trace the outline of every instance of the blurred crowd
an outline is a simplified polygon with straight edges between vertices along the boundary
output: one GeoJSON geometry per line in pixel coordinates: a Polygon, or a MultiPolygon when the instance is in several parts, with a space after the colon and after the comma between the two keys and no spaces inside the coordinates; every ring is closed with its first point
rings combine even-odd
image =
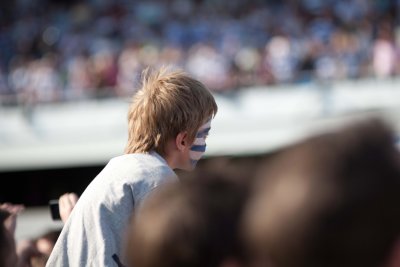
{"type": "Polygon", "coordinates": [[[2,104],[39,103],[94,98],[131,96],[134,92],[143,67],[171,64],[186,70],[204,83],[216,93],[226,92],[252,86],[292,83],[300,83],[317,80],[355,79],[365,77],[386,78],[400,74],[399,56],[400,52],[400,0],[263,0],[212,0],[154,0],[150,1],[106,0],[67,1],[63,0],[0,1],[0,95],[2,104]]]}

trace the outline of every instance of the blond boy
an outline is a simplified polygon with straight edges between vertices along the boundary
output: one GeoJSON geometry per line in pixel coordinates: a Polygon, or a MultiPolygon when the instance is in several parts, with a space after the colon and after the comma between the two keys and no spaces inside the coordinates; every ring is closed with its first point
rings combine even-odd
{"type": "Polygon", "coordinates": [[[134,97],[128,112],[128,126],[129,134],[125,154],[121,156],[111,159],[107,165],[88,186],[79,199],[63,229],[46,266],[100,266],[123,266],[120,261],[123,237],[132,212],[149,192],[165,182],[178,180],[174,169],[193,170],[197,162],[205,151],[206,145],[205,141],[211,126],[211,120],[217,112],[217,105],[210,91],[201,83],[182,71],[174,71],[167,68],[162,68],[158,71],[152,71],[148,69],[143,72],[142,85],[134,97]]]}

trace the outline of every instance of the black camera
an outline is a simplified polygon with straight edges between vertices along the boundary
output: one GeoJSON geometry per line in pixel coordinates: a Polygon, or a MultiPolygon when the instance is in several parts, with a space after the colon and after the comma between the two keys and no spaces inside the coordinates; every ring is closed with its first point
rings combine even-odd
{"type": "Polygon", "coordinates": [[[50,213],[53,220],[61,220],[59,208],[59,200],[57,199],[53,199],[49,201],[49,203],[50,213]]]}

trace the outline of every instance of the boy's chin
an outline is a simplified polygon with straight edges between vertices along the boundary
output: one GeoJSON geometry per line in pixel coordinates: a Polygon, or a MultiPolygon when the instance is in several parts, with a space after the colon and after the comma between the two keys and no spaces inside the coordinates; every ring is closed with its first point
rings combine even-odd
{"type": "Polygon", "coordinates": [[[186,161],[182,162],[181,163],[179,166],[175,167],[175,169],[179,169],[185,171],[192,171],[196,168],[198,161],[190,160],[184,160],[186,161]]]}
{"type": "Polygon", "coordinates": [[[185,171],[192,171],[196,168],[197,162],[188,162],[182,169],[185,171]]]}
{"type": "Polygon", "coordinates": [[[186,171],[193,171],[195,169],[196,165],[189,165],[183,169],[186,171]]]}

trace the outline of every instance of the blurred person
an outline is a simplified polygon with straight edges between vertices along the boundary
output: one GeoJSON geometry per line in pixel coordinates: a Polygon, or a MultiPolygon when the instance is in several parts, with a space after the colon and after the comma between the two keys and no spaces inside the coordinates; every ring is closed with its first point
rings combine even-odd
{"type": "Polygon", "coordinates": [[[382,79],[391,77],[394,73],[396,65],[396,53],[394,44],[390,40],[379,38],[374,41],[373,48],[373,53],[372,57],[373,63],[373,69],[374,75],[378,78],[382,79]]]}
{"type": "Polygon", "coordinates": [[[28,67],[31,63],[31,60],[26,58],[17,56],[12,59],[9,68],[8,79],[8,83],[12,90],[16,94],[17,102],[22,103],[26,102],[28,98],[27,93],[27,89],[29,82],[29,76],[28,67]]]}
{"type": "Polygon", "coordinates": [[[353,123],[339,130],[317,135],[284,150],[271,162],[261,169],[255,184],[252,198],[249,202],[244,219],[244,234],[248,248],[250,262],[248,266],[301,267],[389,267],[400,266],[400,217],[398,205],[400,201],[400,155],[395,143],[394,131],[381,119],[372,119],[353,123]]]}
{"type": "Polygon", "coordinates": [[[66,69],[67,81],[65,93],[66,94],[65,98],[68,100],[73,100],[86,99],[92,97],[94,94],[95,87],[94,82],[94,77],[93,70],[91,69],[89,56],[85,55],[78,55],[70,58],[66,65],[66,69]]]}
{"type": "Polygon", "coordinates": [[[210,88],[215,91],[223,91],[227,89],[227,85],[229,81],[229,64],[228,60],[219,54],[215,47],[208,44],[202,43],[193,46],[190,50],[187,58],[186,69],[196,77],[200,79],[210,88]]]}
{"type": "Polygon", "coordinates": [[[14,267],[17,261],[16,246],[14,236],[9,230],[6,225],[8,219],[11,215],[12,214],[7,211],[2,209],[0,209],[0,267],[14,267]]]}
{"type": "Polygon", "coordinates": [[[292,44],[290,39],[284,36],[273,36],[265,46],[266,54],[265,63],[272,67],[271,68],[272,73],[276,81],[280,83],[284,83],[291,82],[294,77],[294,72],[295,60],[293,56],[293,49],[292,44]]]}
{"type": "Polygon", "coordinates": [[[133,85],[139,82],[140,75],[140,71],[142,67],[139,58],[139,49],[136,45],[132,44],[127,44],[122,50],[118,58],[117,62],[118,68],[116,90],[117,96],[122,97],[126,97],[133,94],[133,89],[136,89],[133,85]]]}
{"type": "Polygon", "coordinates": [[[188,171],[193,170],[205,151],[206,147],[206,139],[211,127],[211,121],[217,111],[217,107],[214,97],[202,83],[180,70],[175,70],[164,67],[156,71],[148,68],[143,73],[141,87],[133,97],[133,101],[128,112],[128,139],[125,154],[111,159],[102,171],[98,174],[81,195],[64,226],[46,266],[116,266],[121,255],[124,231],[129,221],[130,215],[150,191],[164,183],[178,181],[177,176],[174,170],[179,169],[188,171]]]}
{"type": "Polygon", "coordinates": [[[0,204],[0,210],[2,210],[6,211],[10,214],[5,222],[6,228],[13,234],[14,234],[16,229],[17,219],[18,214],[24,210],[25,208],[26,207],[22,204],[17,204],[6,202],[0,204]]]}
{"type": "Polygon", "coordinates": [[[109,48],[103,48],[95,52],[91,57],[90,64],[93,76],[94,86],[96,90],[94,96],[99,98],[115,96],[116,94],[114,88],[116,84],[118,68],[117,70],[117,59],[114,52],[109,48]]]}
{"type": "Polygon", "coordinates": [[[197,179],[182,180],[182,183],[173,183],[158,188],[151,192],[139,208],[137,213],[133,214],[125,239],[125,254],[127,267],[186,267],[222,266],[231,267],[242,266],[242,243],[239,239],[238,232],[239,219],[247,196],[247,189],[246,185],[235,180],[216,175],[205,174],[197,179]]]}
{"type": "Polygon", "coordinates": [[[17,100],[13,98],[16,98],[15,94],[12,90],[8,85],[7,80],[7,75],[6,77],[5,72],[3,69],[1,65],[0,66],[0,105],[12,103],[15,103],[16,101],[17,100]]]}
{"type": "Polygon", "coordinates": [[[46,55],[46,56],[36,60],[32,61],[28,66],[26,74],[28,78],[24,93],[26,94],[28,102],[33,104],[40,103],[45,103],[58,101],[62,100],[62,85],[59,72],[57,72],[56,67],[56,55],[46,55]]]}
{"type": "Polygon", "coordinates": [[[184,65],[184,52],[182,48],[182,47],[170,45],[165,45],[160,52],[159,61],[158,65],[165,65],[167,64],[175,66],[180,67],[184,65]]]}
{"type": "Polygon", "coordinates": [[[397,63],[396,56],[396,48],[393,25],[384,20],[379,24],[377,26],[377,37],[373,40],[372,47],[372,65],[375,77],[380,78],[388,78],[395,74],[396,65],[397,63]]]}
{"type": "Polygon", "coordinates": [[[15,234],[17,219],[18,214],[25,208],[23,204],[5,203],[0,204],[0,267],[30,267],[32,257],[37,256],[39,253],[33,243],[29,240],[22,240],[17,242],[15,238],[15,234]]]}
{"type": "Polygon", "coordinates": [[[42,234],[36,238],[32,240],[32,241],[38,252],[38,255],[36,255],[32,257],[30,262],[32,266],[33,267],[45,267],[46,264],[48,259],[61,232],[61,229],[58,229],[54,230],[50,230],[42,234]]]}
{"type": "MultiPolygon", "coordinates": [[[[7,212],[4,224],[9,233],[10,241],[10,245],[14,247],[16,258],[16,263],[8,265],[14,267],[16,266],[21,267],[29,266],[30,267],[44,267],[57,239],[61,230],[50,230],[40,235],[36,238],[22,240],[17,242],[14,237],[16,228],[18,214],[24,210],[25,206],[21,204],[5,203],[0,204],[0,212],[4,211],[3,215],[7,212]]],[[[60,196],[60,215],[64,223],[68,217],[69,214],[76,203],[78,196],[74,193],[66,193],[60,196]]],[[[7,257],[13,258],[13,253],[9,252],[7,257]]]]}

